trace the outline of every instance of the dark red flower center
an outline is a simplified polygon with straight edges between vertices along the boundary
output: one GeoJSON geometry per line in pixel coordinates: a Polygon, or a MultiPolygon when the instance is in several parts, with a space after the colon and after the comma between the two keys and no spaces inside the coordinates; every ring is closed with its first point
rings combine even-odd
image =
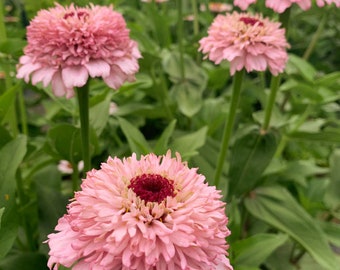
{"type": "Polygon", "coordinates": [[[239,20],[245,23],[245,24],[252,25],[252,26],[256,24],[258,22],[260,23],[257,25],[262,26],[263,26],[263,23],[260,21],[254,18],[248,17],[241,17],[239,20]]]}
{"type": "Polygon", "coordinates": [[[90,15],[86,12],[84,11],[80,11],[72,12],[74,11],[66,13],[65,14],[63,18],[65,19],[65,20],[71,17],[77,16],[77,17],[79,20],[81,19],[85,19],[83,20],[88,19],[86,18],[90,15]]]}
{"type": "Polygon", "coordinates": [[[143,174],[132,179],[128,188],[131,188],[136,194],[140,198],[146,202],[156,202],[160,203],[168,196],[174,197],[175,196],[174,192],[174,188],[173,181],[163,177],[157,174],[143,174]]]}

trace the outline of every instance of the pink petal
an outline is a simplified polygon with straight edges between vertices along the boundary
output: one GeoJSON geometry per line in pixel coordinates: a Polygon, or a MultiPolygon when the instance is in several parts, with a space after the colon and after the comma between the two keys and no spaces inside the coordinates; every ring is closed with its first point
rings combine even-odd
{"type": "Polygon", "coordinates": [[[81,87],[85,85],[88,79],[88,74],[89,76],[87,69],[83,66],[74,66],[70,67],[67,67],[62,69],[62,78],[66,88],[81,87]]]}
{"type": "Polygon", "coordinates": [[[39,82],[42,81],[44,87],[48,87],[46,86],[51,82],[53,75],[58,71],[54,68],[50,67],[45,67],[47,68],[43,68],[39,69],[33,73],[32,78],[32,84],[34,85],[39,82]]]}
{"type": "Polygon", "coordinates": [[[91,77],[105,77],[109,76],[110,72],[110,67],[108,63],[102,60],[93,60],[85,64],[85,66],[87,69],[91,77]]]}

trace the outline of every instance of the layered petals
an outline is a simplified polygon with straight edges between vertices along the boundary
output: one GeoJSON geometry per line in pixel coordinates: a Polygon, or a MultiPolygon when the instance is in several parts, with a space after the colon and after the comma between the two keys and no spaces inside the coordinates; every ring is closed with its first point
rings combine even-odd
{"type": "Polygon", "coordinates": [[[197,174],[196,169],[189,169],[186,163],[182,162],[179,155],[172,159],[169,151],[165,156],[158,156],[151,154],[143,156],[138,161],[135,154],[126,159],[110,158],[101,165],[101,169],[89,172],[81,187],[81,191],[77,192],[74,199],[68,206],[67,214],[60,219],[56,228],[57,232],[49,235],[47,241],[50,248],[48,265],[50,269],[58,269],[59,264],[74,269],[102,270],[123,269],[153,270],[180,269],[184,270],[191,269],[213,270],[218,269],[233,270],[227,257],[228,246],[225,239],[230,233],[227,227],[228,219],[225,214],[225,204],[221,200],[221,193],[214,187],[208,186],[203,175],[197,174]]]}
{"type": "Polygon", "coordinates": [[[290,47],[285,38],[285,30],[280,28],[280,24],[261,17],[260,15],[252,15],[248,13],[241,13],[233,12],[232,14],[218,15],[213,22],[208,31],[208,36],[201,39],[199,49],[208,58],[216,64],[219,64],[222,60],[226,60],[230,62],[230,71],[231,75],[244,68],[249,72],[254,71],[263,71],[268,68],[273,75],[277,75],[283,71],[288,58],[286,49],[290,47]]]}
{"type": "Polygon", "coordinates": [[[27,28],[27,38],[28,44],[24,50],[25,55],[20,58],[17,73],[17,78],[22,78],[27,82],[31,81],[35,85],[41,81],[44,87],[51,84],[53,93],[60,97],[65,95],[68,99],[74,95],[74,87],[83,87],[87,82],[89,77],[111,78],[109,86],[114,85],[114,89],[118,89],[125,81],[131,81],[139,68],[138,60],[141,56],[136,42],[130,39],[128,30],[124,19],[120,13],[114,11],[112,7],[103,7],[92,5],[83,8],[72,5],[65,7],[57,4],[54,8],[40,11],[27,28]],[[118,67],[120,71],[119,75],[112,75],[118,67]],[[117,81],[112,82],[113,78],[117,81]]]}

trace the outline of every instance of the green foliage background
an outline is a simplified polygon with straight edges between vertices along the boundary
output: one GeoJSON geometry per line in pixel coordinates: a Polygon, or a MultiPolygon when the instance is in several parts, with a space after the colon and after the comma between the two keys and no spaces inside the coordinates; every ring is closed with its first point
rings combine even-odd
{"type": "MultiPolygon", "coordinates": [[[[293,4],[290,17],[288,39],[291,45],[289,62],[283,75],[272,117],[270,130],[264,135],[260,129],[269,92],[270,73],[247,73],[243,82],[242,93],[233,136],[219,186],[228,205],[226,209],[232,234],[228,239],[230,246],[230,259],[235,270],[297,270],[340,269],[340,54],[340,12],[335,6],[315,7],[305,12],[293,4]],[[323,27],[312,51],[306,56],[306,52],[320,26],[323,27]]],[[[127,157],[133,152],[139,155],[152,152],[163,154],[169,149],[180,154],[193,167],[197,167],[212,186],[223,128],[230,103],[232,79],[229,74],[229,65],[226,61],[217,66],[202,57],[198,51],[198,41],[203,37],[216,14],[209,11],[199,11],[200,5],[209,5],[206,0],[170,1],[159,5],[144,3],[138,0],[120,1],[92,1],[100,5],[112,5],[123,14],[131,31],[131,37],[137,41],[143,57],[140,61],[140,70],[134,83],[126,83],[117,91],[110,90],[100,79],[90,81],[90,110],[92,165],[96,168],[110,156],[127,157]],[[197,21],[183,21],[183,32],[178,26],[178,5],[182,1],[184,17],[197,13],[197,21]],[[111,116],[108,112],[111,101],[117,103],[117,111],[111,116]],[[184,80],[182,80],[180,50],[184,52],[184,80]]],[[[15,79],[16,65],[25,45],[25,28],[40,9],[53,6],[53,0],[7,0],[2,2],[5,26],[0,46],[0,270],[31,270],[46,269],[48,246],[43,243],[65,211],[68,199],[72,197],[72,177],[81,177],[76,169],[74,175],[62,175],[56,167],[61,159],[69,160],[75,169],[81,157],[79,118],[75,99],[54,98],[50,90],[15,79]]],[[[276,20],[278,16],[260,1],[248,9],[276,20]]],[[[87,1],[78,0],[74,4],[85,5],[87,1]]],[[[72,1],[57,1],[66,5],[72,1]]]]}

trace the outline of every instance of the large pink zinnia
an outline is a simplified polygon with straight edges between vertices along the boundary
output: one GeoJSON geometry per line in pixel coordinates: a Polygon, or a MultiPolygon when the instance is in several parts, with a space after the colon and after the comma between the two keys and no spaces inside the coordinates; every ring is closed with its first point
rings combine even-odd
{"type": "Polygon", "coordinates": [[[208,31],[208,37],[205,37],[200,40],[200,49],[212,61],[218,64],[223,60],[228,60],[230,63],[230,71],[231,75],[244,68],[249,72],[254,70],[259,71],[264,71],[268,67],[272,74],[276,75],[284,70],[288,57],[286,49],[289,45],[286,40],[285,35],[285,30],[280,28],[280,23],[270,21],[268,18],[262,18],[261,15],[252,15],[248,13],[241,13],[233,12],[232,14],[218,15],[214,20],[208,31]]]}
{"type": "Polygon", "coordinates": [[[27,28],[27,38],[28,44],[24,50],[25,55],[21,57],[17,75],[18,78],[24,78],[27,83],[31,78],[32,84],[43,83],[44,87],[50,84],[55,95],[69,98],[74,95],[73,87],[81,87],[85,85],[89,77],[102,77],[108,86],[115,89],[119,88],[125,81],[131,81],[135,79],[134,75],[138,71],[139,67],[137,59],[141,57],[140,53],[137,47],[137,43],[129,38],[129,33],[124,19],[120,13],[113,11],[112,7],[103,7],[94,5],[84,8],[76,7],[72,4],[67,8],[57,4],[54,8],[40,11],[27,28]]]}
{"type": "Polygon", "coordinates": [[[81,191],[76,192],[74,200],[68,205],[68,212],[60,219],[56,227],[57,233],[50,234],[47,241],[50,247],[48,266],[56,270],[60,264],[75,270],[85,269],[90,270],[126,270],[131,269],[144,270],[148,269],[153,270],[179,269],[186,270],[200,269],[209,270],[221,269],[229,270],[233,269],[226,256],[228,246],[225,239],[230,233],[227,227],[228,220],[225,214],[225,203],[222,202],[220,193],[214,186],[208,186],[203,175],[197,174],[196,169],[189,169],[177,153],[177,158],[172,158],[169,151],[165,156],[159,157],[153,154],[146,155],[137,160],[136,155],[122,160],[109,158],[107,162],[101,165],[101,169],[89,171],[81,186],[81,191]]]}

